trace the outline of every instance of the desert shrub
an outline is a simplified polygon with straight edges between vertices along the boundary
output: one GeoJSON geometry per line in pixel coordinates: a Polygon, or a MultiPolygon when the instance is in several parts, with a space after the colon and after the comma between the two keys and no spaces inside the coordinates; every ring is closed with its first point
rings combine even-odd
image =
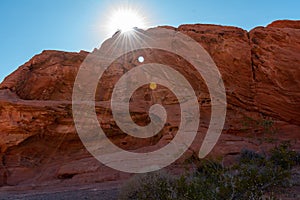
{"type": "Polygon", "coordinates": [[[235,193],[234,195],[235,199],[260,199],[264,193],[270,191],[272,187],[285,186],[287,182],[290,175],[290,172],[283,169],[275,165],[267,159],[259,160],[259,162],[252,162],[249,164],[245,163],[241,163],[235,167],[237,171],[234,182],[235,186],[235,193]]]}
{"type": "Polygon", "coordinates": [[[269,156],[260,154],[250,150],[242,150],[240,156],[238,163],[229,167],[225,167],[219,162],[208,160],[202,160],[198,168],[192,173],[179,177],[174,177],[166,173],[159,172],[136,176],[125,184],[121,192],[121,200],[138,199],[142,200],[147,199],[156,199],[200,200],[208,200],[213,199],[217,200],[242,199],[252,200],[263,199],[276,199],[272,194],[276,193],[278,189],[289,185],[289,179],[291,172],[291,167],[300,163],[299,154],[291,150],[289,143],[284,143],[271,150],[269,156]]]}
{"type": "Polygon", "coordinates": [[[249,151],[244,152],[243,160],[235,166],[228,167],[224,167],[219,164],[213,163],[205,164],[198,169],[194,176],[193,180],[188,185],[188,191],[186,195],[187,199],[253,199],[259,199],[271,188],[277,186],[284,185],[289,176],[289,171],[286,171],[280,167],[276,166],[265,157],[258,154],[254,154],[249,151]],[[252,162],[246,162],[246,156],[252,162]]]}
{"type": "Polygon", "coordinates": [[[158,171],[160,172],[156,172],[136,175],[127,181],[121,189],[119,199],[122,200],[169,200],[176,199],[176,195],[175,178],[171,175],[163,171],[158,171]]]}
{"type": "Polygon", "coordinates": [[[245,149],[243,149],[240,154],[240,156],[239,160],[240,164],[245,163],[245,164],[256,163],[256,164],[259,163],[264,162],[265,158],[265,155],[260,154],[255,152],[251,150],[245,149]]]}
{"type": "Polygon", "coordinates": [[[285,142],[283,143],[271,150],[271,154],[270,159],[274,164],[279,166],[285,169],[289,169],[296,165],[299,165],[300,163],[300,154],[295,151],[291,150],[291,145],[289,142],[285,142]]]}
{"type": "Polygon", "coordinates": [[[275,125],[274,127],[275,122],[272,120],[274,119],[268,118],[254,119],[250,117],[245,117],[243,121],[242,122],[242,130],[245,131],[250,130],[254,131],[252,136],[251,134],[251,138],[252,137],[254,136],[260,143],[262,142],[266,142],[273,143],[273,142],[278,140],[278,138],[276,137],[278,133],[278,130],[275,125]],[[259,137],[257,137],[259,133],[263,134],[263,136],[258,138],[259,137]]]}
{"type": "Polygon", "coordinates": [[[219,163],[214,161],[204,160],[197,170],[192,176],[191,181],[187,182],[187,189],[185,195],[181,195],[188,199],[193,199],[197,200],[204,199],[229,199],[231,195],[233,188],[231,183],[233,176],[228,169],[219,163]]]}

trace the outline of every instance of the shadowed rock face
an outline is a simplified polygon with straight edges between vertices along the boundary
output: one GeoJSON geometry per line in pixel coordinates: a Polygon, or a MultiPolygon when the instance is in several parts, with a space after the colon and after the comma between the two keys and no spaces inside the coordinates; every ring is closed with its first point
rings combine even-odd
{"type": "MultiPolygon", "coordinates": [[[[72,53],[56,51],[44,51],[40,54],[35,56],[6,78],[0,85],[0,155],[1,159],[0,168],[0,185],[18,185],[35,183],[52,184],[77,184],[101,182],[126,178],[128,174],[120,173],[102,165],[85,150],[77,134],[73,123],[71,102],[73,85],[78,69],[88,53],[83,51],[76,53],[72,53]]],[[[300,148],[299,138],[300,120],[300,21],[276,21],[265,27],[258,27],[248,32],[240,28],[224,26],[198,24],[194,25],[182,25],[177,28],[167,27],[181,32],[191,37],[204,47],[214,60],[223,78],[226,90],[228,107],[226,121],[222,136],[210,155],[222,155],[229,159],[243,148],[266,149],[273,145],[270,141],[285,140],[291,140],[295,148],[300,148]]],[[[201,119],[199,131],[199,135],[190,149],[178,162],[179,164],[196,153],[206,132],[210,118],[210,100],[208,91],[202,79],[188,62],[171,53],[148,49],[123,56],[113,63],[100,80],[95,97],[97,101],[96,109],[101,126],[110,138],[113,143],[129,151],[151,151],[167,144],[175,136],[180,120],[180,110],[175,97],[167,88],[160,86],[155,90],[150,90],[147,86],[138,89],[132,96],[130,107],[132,118],[138,125],[145,125],[149,122],[148,111],[150,105],[154,103],[160,103],[164,105],[168,114],[167,124],[159,134],[149,139],[137,139],[125,134],[118,128],[111,115],[109,100],[114,85],[122,75],[135,66],[139,65],[136,57],[143,55],[146,62],[155,62],[172,66],[187,78],[194,89],[201,107],[201,119]]],[[[103,45],[110,45],[116,39],[114,37],[106,41],[103,45]]]]}

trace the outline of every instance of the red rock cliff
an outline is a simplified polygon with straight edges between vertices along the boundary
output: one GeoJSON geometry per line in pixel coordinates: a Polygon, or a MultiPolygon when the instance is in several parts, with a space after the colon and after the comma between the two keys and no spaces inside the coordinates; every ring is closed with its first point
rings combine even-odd
{"type": "MultiPolygon", "coordinates": [[[[76,53],[72,53],[56,51],[44,51],[40,54],[35,56],[6,78],[0,85],[0,155],[1,159],[0,176],[0,185],[13,185],[33,183],[70,183],[99,182],[119,179],[126,175],[110,169],[102,165],[86,151],[77,135],[73,122],[71,101],[73,83],[78,69],[88,53],[83,51],[76,53]]],[[[210,155],[221,154],[226,157],[236,154],[244,147],[258,149],[270,146],[270,142],[259,140],[257,138],[277,140],[291,140],[295,148],[299,148],[300,110],[300,21],[276,21],[265,27],[257,27],[249,32],[235,27],[197,24],[193,25],[182,25],[174,29],[190,36],[205,48],[214,60],[223,78],[227,94],[228,108],[225,126],[220,140],[210,155]]],[[[178,127],[178,107],[174,106],[174,96],[166,93],[166,88],[159,88],[154,93],[142,87],[141,92],[136,92],[132,98],[131,112],[136,123],[145,124],[148,119],[146,110],[141,110],[137,105],[141,102],[151,102],[154,96],[167,96],[162,101],[172,114],[169,118],[169,122],[158,136],[144,140],[140,140],[127,136],[120,131],[113,120],[105,102],[109,99],[113,83],[127,70],[131,68],[130,64],[117,62],[112,65],[110,70],[102,79],[100,84],[104,89],[98,88],[96,99],[101,102],[96,109],[98,113],[105,112],[100,121],[101,125],[114,143],[126,149],[150,148],[157,148],[172,139],[178,127]]],[[[198,133],[204,133],[210,118],[210,104],[209,95],[200,77],[195,77],[191,66],[183,60],[177,59],[172,55],[165,52],[157,52],[151,53],[141,51],[147,59],[166,64],[171,64],[189,79],[196,90],[201,108],[201,125],[198,133]]],[[[190,149],[188,156],[198,151],[200,137],[190,149]]],[[[136,59],[133,55],[127,62],[136,65],[136,59]]],[[[106,43],[113,42],[114,38],[110,38],[106,43]]]]}

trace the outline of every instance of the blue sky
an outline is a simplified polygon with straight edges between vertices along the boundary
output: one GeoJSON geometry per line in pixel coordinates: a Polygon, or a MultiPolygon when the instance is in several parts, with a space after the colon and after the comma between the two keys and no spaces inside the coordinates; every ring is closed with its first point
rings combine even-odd
{"type": "Polygon", "coordinates": [[[221,0],[140,0],[32,0],[0,0],[0,7],[0,81],[18,67],[43,50],[50,49],[69,51],[80,51],[81,49],[89,51],[96,47],[99,47],[105,38],[103,25],[111,13],[112,9],[125,4],[137,8],[146,16],[150,26],[163,25],[168,25],[177,26],[181,24],[194,23],[208,23],[237,26],[249,30],[260,25],[264,26],[277,19],[300,19],[300,1],[294,0],[287,1],[267,0],[229,0],[227,1],[221,0]]]}

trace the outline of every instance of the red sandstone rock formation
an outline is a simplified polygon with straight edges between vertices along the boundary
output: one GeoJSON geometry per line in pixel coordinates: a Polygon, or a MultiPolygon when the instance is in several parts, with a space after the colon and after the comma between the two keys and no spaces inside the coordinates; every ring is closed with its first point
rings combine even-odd
{"type": "MultiPolygon", "coordinates": [[[[45,184],[77,184],[99,182],[122,179],[128,175],[108,168],[98,162],[86,151],[77,135],[72,118],[72,108],[71,104],[73,83],[78,69],[88,53],[83,51],[76,53],[71,53],[56,51],[43,51],[19,68],[2,82],[0,86],[0,158],[0,185],[45,184]]],[[[228,105],[226,123],[220,140],[211,153],[229,157],[236,154],[244,147],[258,149],[266,148],[273,144],[257,139],[264,137],[275,140],[291,140],[295,148],[299,148],[300,112],[300,21],[276,21],[265,27],[258,27],[248,32],[240,28],[224,26],[198,24],[194,25],[183,25],[174,29],[190,36],[205,48],[214,60],[222,75],[226,89],[228,105]]],[[[148,119],[147,108],[159,98],[161,103],[167,108],[168,116],[168,123],[158,136],[144,140],[138,139],[125,135],[117,126],[112,118],[108,103],[114,83],[127,71],[138,64],[134,55],[128,55],[126,62],[121,58],[111,65],[100,81],[96,96],[98,103],[96,108],[101,126],[114,143],[127,150],[144,149],[154,149],[162,146],[169,142],[177,131],[179,122],[178,115],[179,109],[173,94],[163,87],[159,87],[154,92],[144,87],[135,92],[132,98],[131,109],[133,121],[141,125],[146,124],[148,119]]],[[[170,64],[188,78],[195,90],[201,106],[201,122],[199,130],[199,136],[188,152],[179,162],[185,159],[197,151],[210,119],[210,102],[209,95],[201,77],[194,75],[193,67],[186,62],[169,53],[157,51],[150,53],[146,51],[139,52],[149,61],[154,61],[164,64],[170,64]]],[[[115,38],[110,38],[105,44],[110,44],[115,38]]]]}

